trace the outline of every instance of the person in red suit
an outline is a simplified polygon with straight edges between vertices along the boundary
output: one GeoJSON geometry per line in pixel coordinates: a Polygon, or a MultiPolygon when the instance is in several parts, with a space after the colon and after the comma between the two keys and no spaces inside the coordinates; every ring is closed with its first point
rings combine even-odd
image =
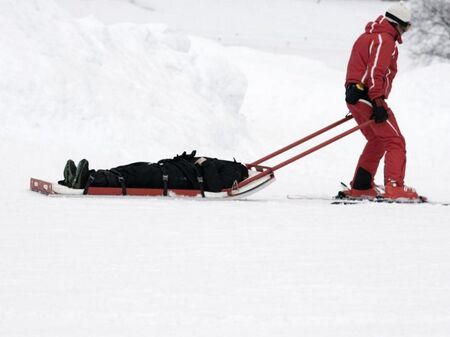
{"type": "Polygon", "coordinates": [[[402,35],[410,28],[411,12],[402,1],[391,6],[384,15],[379,16],[376,20],[367,24],[364,32],[356,41],[353,46],[348,64],[345,84],[346,92],[346,103],[357,124],[361,124],[373,118],[374,122],[361,130],[367,142],[359,159],[350,188],[345,193],[348,197],[361,198],[373,198],[378,195],[374,185],[374,178],[383,155],[385,157],[384,176],[385,190],[383,196],[389,199],[417,199],[418,195],[414,189],[406,186],[404,182],[406,163],[406,151],[405,140],[400,130],[393,112],[389,107],[386,101],[388,99],[397,70],[398,49],[397,45],[402,43],[402,35]]]}

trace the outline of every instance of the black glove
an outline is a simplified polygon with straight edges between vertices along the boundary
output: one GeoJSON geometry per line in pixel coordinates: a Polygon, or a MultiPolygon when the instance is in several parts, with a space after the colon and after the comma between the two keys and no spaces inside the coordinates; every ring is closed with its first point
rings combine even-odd
{"type": "Polygon", "coordinates": [[[389,116],[388,113],[388,109],[389,109],[383,97],[378,97],[373,100],[372,103],[373,104],[372,111],[371,119],[374,119],[376,123],[381,123],[387,120],[389,116]]]}
{"type": "Polygon", "coordinates": [[[194,150],[189,154],[187,154],[185,150],[181,155],[177,155],[173,158],[176,159],[183,159],[187,160],[192,159],[194,158],[196,154],[196,150],[194,150]]]}

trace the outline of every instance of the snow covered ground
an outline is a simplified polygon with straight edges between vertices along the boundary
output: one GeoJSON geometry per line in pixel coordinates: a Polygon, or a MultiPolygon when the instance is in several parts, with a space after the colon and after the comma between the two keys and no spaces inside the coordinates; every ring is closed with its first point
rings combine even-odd
{"type": "MultiPolygon", "coordinates": [[[[287,200],[286,194],[334,195],[341,180],[348,181],[364,141],[357,133],[278,172],[276,183],[245,201],[207,201],[125,198],[48,198],[28,191],[29,176],[58,179],[66,159],[87,157],[93,167],[108,167],[138,160],[155,160],[193,149],[205,154],[248,162],[338,119],[347,113],[341,97],[347,52],[367,21],[377,16],[387,4],[379,1],[323,0],[238,1],[76,0],[0,1],[0,126],[0,173],[4,180],[0,195],[0,336],[383,336],[447,336],[450,332],[450,208],[430,205],[366,204],[340,207],[325,201],[287,200]]],[[[406,39],[391,102],[408,143],[408,181],[432,199],[449,201],[449,103],[441,98],[449,89],[450,64],[415,65],[408,59],[406,39]]]]}

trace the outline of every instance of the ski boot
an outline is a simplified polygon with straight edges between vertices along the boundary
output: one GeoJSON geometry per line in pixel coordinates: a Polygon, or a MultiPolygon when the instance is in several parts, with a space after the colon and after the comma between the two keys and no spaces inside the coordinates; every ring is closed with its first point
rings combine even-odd
{"type": "Polygon", "coordinates": [[[73,160],[69,159],[66,164],[64,168],[63,177],[64,175],[64,180],[58,181],[58,184],[63,185],[68,187],[72,187],[72,185],[74,178],[76,174],[76,170],[77,168],[73,160]]]}
{"type": "Polygon", "coordinates": [[[74,178],[71,187],[75,189],[84,189],[87,183],[89,176],[89,164],[87,160],[86,159],[82,159],[79,163],[76,169],[75,177],[74,178]]]}
{"type": "Polygon", "coordinates": [[[340,199],[363,200],[373,200],[379,197],[380,193],[378,187],[375,185],[368,189],[357,189],[349,187],[345,184],[341,182],[341,184],[343,188],[343,190],[339,191],[337,197],[335,198],[340,199]]]}
{"type": "Polygon", "coordinates": [[[385,186],[385,188],[383,196],[385,199],[394,200],[400,200],[402,199],[414,201],[415,200],[420,200],[420,198],[416,191],[412,188],[405,185],[401,185],[394,181],[388,181],[388,182],[385,186]]]}

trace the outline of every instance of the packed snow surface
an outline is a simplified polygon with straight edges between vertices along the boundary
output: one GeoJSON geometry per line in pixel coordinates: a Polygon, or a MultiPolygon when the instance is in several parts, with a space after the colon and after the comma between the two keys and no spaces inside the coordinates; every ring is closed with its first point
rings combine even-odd
{"type": "MultiPolygon", "coordinates": [[[[386,2],[339,0],[222,1],[92,0],[1,0],[0,5],[0,144],[2,187],[0,191],[0,336],[447,336],[450,332],[450,208],[430,205],[366,204],[338,206],[323,200],[288,200],[288,193],[321,197],[335,195],[341,181],[349,182],[364,142],[360,133],[352,135],[277,172],[277,182],[247,200],[230,202],[155,198],[50,198],[28,191],[29,176],[58,180],[66,160],[88,158],[92,168],[105,168],[140,160],[153,161],[195,149],[201,154],[250,162],[345,116],[343,89],[346,62],[353,40],[361,33],[366,21],[376,18],[385,9],[386,2]]],[[[400,48],[400,71],[389,100],[408,144],[407,181],[431,199],[449,201],[449,103],[443,94],[450,91],[450,64],[417,65],[408,58],[408,37],[400,48]]],[[[351,120],[332,134],[354,126],[351,120]]],[[[376,180],[382,183],[382,169],[376,180]]]]}

